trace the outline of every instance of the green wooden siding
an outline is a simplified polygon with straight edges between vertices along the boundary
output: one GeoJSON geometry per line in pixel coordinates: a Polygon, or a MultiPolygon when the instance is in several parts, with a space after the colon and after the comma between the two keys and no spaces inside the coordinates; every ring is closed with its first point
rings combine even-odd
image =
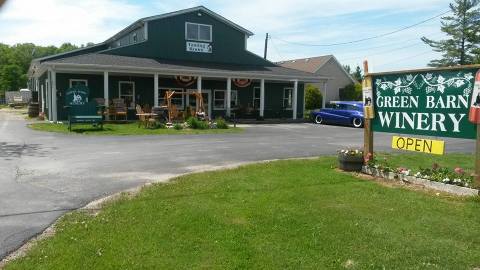
{"type": "MultiPolygon", "coordinates": [[[[103,98],[104,93],[103,86],[103,75],[81,74],[73,74],[57,73],[57,88],[59,95],[57,99],[58,105],[58,120],[64,120],[68,119],[64,107],[63,95],[65,90],[69,88],[69,79],[83,79],[88,81],[88,86],[90,90],[89,100],[96,98],[103,98]]],[[[135,98],[137,104],[154,106],[154,81],[153,77],[126,76],[115,76],[109,76],[109,100],[119,97],[119,81],[133,81],[135,84],[135,98]]],[[[273,83],[267,82],[265,85],[265,105],[264,118],[284,118],[288,119],[292,118],[292,110],[283,108],[283,89],[286,87],[293,87],[293,83],[273,83]]],[[[249,87],[239,88],[232,84],[232,90],[238,90],[238,95],[239,105],[245,107],[251,107],[253,103],[253,89],[260,86],[260,82],[254,82],[249,87]]],[[[213,110],[213,93],[215,89],[222,90],[226,89],[226,81],[210,80],[203,80],[202,85],[204,90],[211,90],[211,95],[212,117],[225,117],[225,110],[213,110]]],[[[303,115],[304,85],[299,83],[297,103],[297,117],[302,119],[303,115]]],[[[165,78],[159,77],[159,88],[180,88],[173,78],[165,78]]],[[[132,110],[129,114],[129,119],[135,119],[135,112],[132,110]]],[[[187,88],[190,89],[196,89],[196,84],[187,88]]],[[[184,104],[186,104],[186,99],[184,96],[184,104]]]]}
{"type": "Polygon", "coordinates": [[[253,65],[273,65],[273,64],[254,54],[246,50],[246,37],[244,33],[204,13],[199,17],[196,12],[189,13],[148,22],[148,40],[134,45],[116,48],[103,52],[109,54],[176,60],[227,63],[253,65]],[[186,22],[198,23],[203,24],[212,25],[212,40],[211,44],[213,48],[213,53],[195,53],[186,51],[185,26],[186,22]]]}

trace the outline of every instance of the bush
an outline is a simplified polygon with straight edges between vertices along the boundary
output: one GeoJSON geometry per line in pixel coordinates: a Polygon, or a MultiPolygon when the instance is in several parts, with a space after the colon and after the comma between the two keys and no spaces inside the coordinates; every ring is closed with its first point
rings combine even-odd
{"type": "Polygon", "coordinates": [[[183,126],[181,124],[177,123],[176,122],[173,126],[174,129],[177,130],[182,130],[183,128],[183,126]]]}
{"type": "Polygon", "coordinates": [[[208,129],[209,127],[207,122],[206,121],[198,120],[198,119],[194,117],[189,117],[191,118],[187,119],[187,124],[189,128],[194,129],[208,129]]]}
{"type": "Polygon", "coordinates": [[[355,84],[351,84],[343,88],[339,91],[340,100],[345,101],[361,101],[362,99],[362,86],[359,82],[355,84]]]}
{"type": "Polygon", "coordinates": [[[305,93],[305,109],[308,110],[312,110],[314,109],[321,108],[322,104],[322,95],[319,89],[320,88],[318,88],[310,84],[306,86],[305,93]]]}
{"type": "Polygon", "coordinates": [[[228,129],[229,127],[227,123],[222,117],[216,119],[216,128],[221,129],[228,129]]]}

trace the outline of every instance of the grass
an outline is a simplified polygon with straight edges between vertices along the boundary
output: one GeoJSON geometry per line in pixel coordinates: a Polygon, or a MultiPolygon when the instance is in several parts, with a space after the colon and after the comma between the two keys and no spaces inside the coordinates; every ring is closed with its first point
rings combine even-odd
{"type": "Polygon", "coordinates": [[[457,167],[463,168],[469,174],[474,172],[475,159],[473,155],[469,155],[458,153],[451,153],[443,156],[431,155],[420,153],[409,153],[405,154],[391,153],[376,153],[376,160],[382,160],[386,158],[387,162],[395,168],[404,167],[416,172],[420,167],[425,168],[431,168],[434,163],[436,163],[442,167],[445,167],[453,169],[457,167]]]}
{"type": "Polygon", "coordinates": [[[113,124],[104,124],[103,130],[99,128],[94,127],[90,124],[76,124],[72,126],[72,132],[68,131],[68,124],[39,123],[29,124],[29,127],[35,130],[41,131],[62,133],[71,134],[100,135],[163,135],[196,134],[206,134],[229,133],[237,133],[243,131],[243,128],[216,129],[209,129],[203,130],[195,129],[185,129],[179,130],[163,128],[149,128],[139,127],[137,123],[113,124]]]}
{"type": "Polygon", "coordinates": [[[145,189],[133,198],[126,195],[119,200],[108,204],[96,217],[78,211],[64,217],[58,224],[56,235],[39,243],[26,256],[7,265],[7,270],[20,269],[333,269],[470,269],[480,266],[480,201],[476,199],[463,199],[413,191],[398,187],[388,187],[334,170],[335,159],[330,157],[311,160],[282,161],[247,166],[231,170],[194,174],[178,178],[168,184],[157,184],[145,189]]]}

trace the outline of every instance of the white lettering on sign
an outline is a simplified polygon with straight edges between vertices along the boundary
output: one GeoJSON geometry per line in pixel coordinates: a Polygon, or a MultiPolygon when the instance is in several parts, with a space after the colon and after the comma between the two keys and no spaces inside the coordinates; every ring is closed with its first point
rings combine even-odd
{"type": "Polygon", "coordinates": [[[207,43],[193,42],[187,42],[186,45],[186,51],[189,52],[208,53],[212,53],[212,48],[211,44],[207,43]]]}

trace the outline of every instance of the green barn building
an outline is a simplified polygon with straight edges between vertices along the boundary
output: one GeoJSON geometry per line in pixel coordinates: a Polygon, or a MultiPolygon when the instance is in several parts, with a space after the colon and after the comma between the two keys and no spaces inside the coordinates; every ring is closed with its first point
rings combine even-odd
{"type": "MultiPolygon", "coordinates": [[[[304,86],[305,82],[326,83],[328,78],[301,71],[279,66],[252,53],[247,50],[247,40],[253,33],[204,7],[197,7],[140,19],[105,41],[98,44],[66,53],[45,57],[32,61],[29,72],[31,89],[39,93],[40,110],[53,122],[65,120],[67,118],[63,102],[64,91],[75,84],[86,84],[90,90],[89,99],[100,99],[108,105],[113,99],[120,98],[125,100],[129,109],[128,115],[129,119],[135,119],[135,105],[161,106],[164,102],[164,95],[167,90],[188,92],[195,91],[202,93],[206,113],[211,118],[222,116],[228,118],[235,114],[235,118],[256,119],[272,118],[285,119],[302,119],[304,111],[304,86]]],[[[184,110],[189,106],[195,106],[196,100],[188,95],[178,95],[172,100],[179,110],[184,110]]]]}

